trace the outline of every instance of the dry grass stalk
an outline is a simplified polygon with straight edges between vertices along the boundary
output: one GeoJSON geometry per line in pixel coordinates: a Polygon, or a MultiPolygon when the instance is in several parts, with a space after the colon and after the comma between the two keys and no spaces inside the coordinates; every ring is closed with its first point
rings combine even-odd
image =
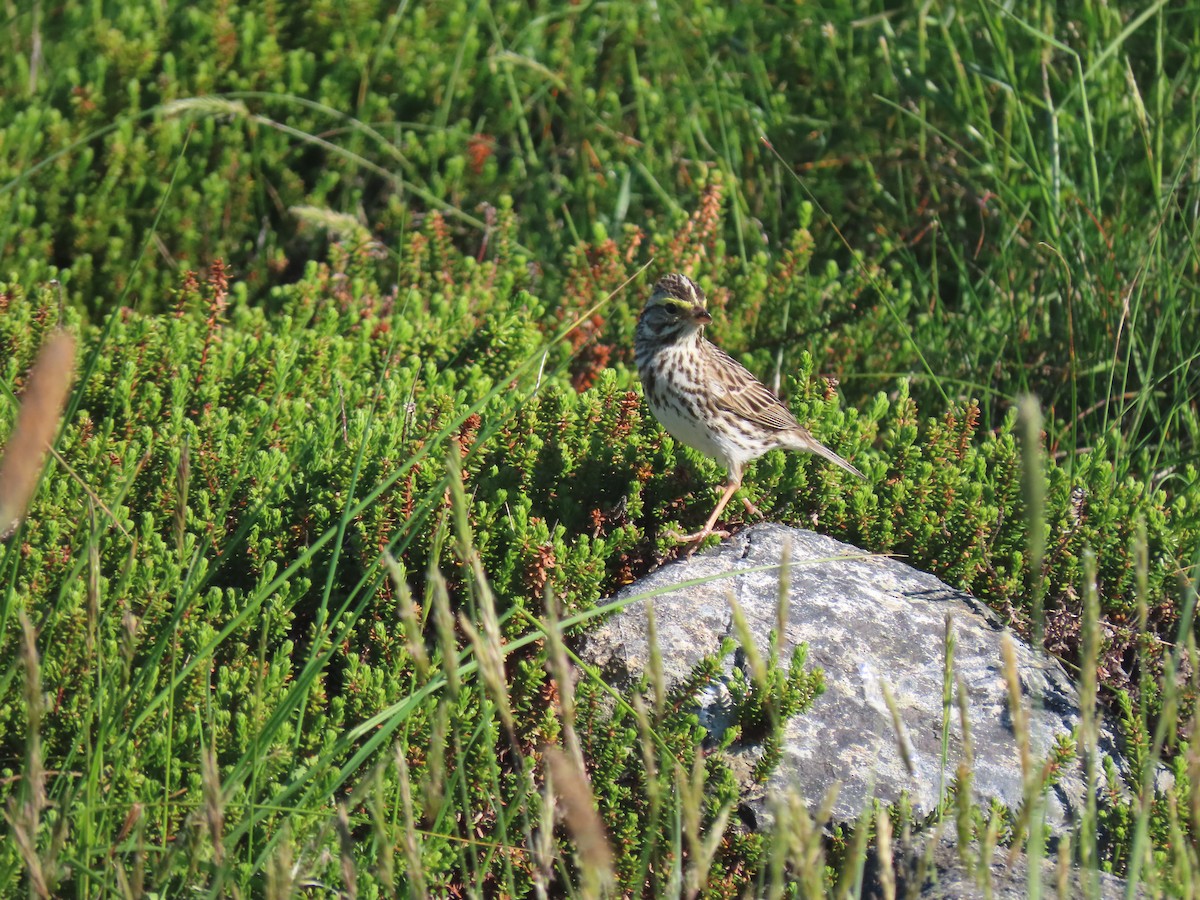
{"type": "Polygon", "coordinates": [[[656,815],[661,796],[659,777],[659,769],[655,736],[646,703],[641,694],[635,694],[630,701],[636,718],[643,764],[643,772],[648,798],[650,802],[652,813],[656,815]]]}
{"type": "Polygon", "coordinates": [[[892,824],[887,809],[881,806],[878,810],[876,819],[877,835],[878,866],[880,887],[884,900],[895,900],[896,894],[896,885],[892,847],[892,824]]]}
{"type": "Polygon", "coordinates": [[[648,669],[648,676],[654,699],[654,710],[656,721],[661,721],[666,713],[666,699],[667,695],[665,674],[657,627],[654,603],[651,599],[646,605],[647,638],[650,651],[650,657],[648,669]]]}
{"type": "Polygon", "coordinates": [[[343,895],[351,900],[357,897],[357,882],[356,875],[357,869],[353,853],[355,845],[355,841],[351,829],[347,809],[345,803],[339,801],[337,805],[335,825],[339,840],[339,851],[340,863],[343,880],[343,895]]]}
{"type": "Polygon", "coordinates": [[[755,686],[761,689],[766,689],[769,674],[766,662],[759,651],[743,610],[735,595],[731,591],[728,596],[736,633],[741,644],[749,671],[755,686]]]}
{"type": "Polygon", "coordinates": [[[574,673],[568,659],[562,637],[556,598],[548,584],[545,591],[546,626],[544,630],[546,637],[546,668],[556,684],[563,741],[567,749],[575,759],[577,765],[582,768],[583,764],[582,750],[575,727],[576,715],[574,684],[574,673]]]}
{"type": "Polygon", "coordinates": [[[442,671],[446,679],[448,692],[453,697],[457,697],[460,687],[460,674],[458,666],[458,650],[454,615],[451,609],[448,589],[444,577],[435,569],[430,569],[428,581],[432,595],[435,623],[442,655],[442,671]]]}
{"type": "Polygon", "coordinates": [[[971,849],[974,827],[972,793],[973,773],[973,747],[969,719],[969,703],[965,687],[960,677],[955,672],[955,698],[962,737],[962,754],[958,764],[955,795],[957,844],[960,857],[967,868],[978,875],[979,858],[975,856],[971,849]]]}
{"type": "Polygon", "coordinates": [[[86,640],[86,647],[89,657],[94,649],[100,614],[100,592],[101,566],[99,550],[99,534],[95,503],[89,499],[89,521],[88,556],[87,575],[85,584],[86,592],[86,619],[87,623],[86,640]]]}
{"type": "Polygon", "coordinates": [[[428,895],[424,879],[420,843],[416,829],[414,808],[410,780],[410,772],[403,746],[397,745],[395,752],[397,762],[404,828],[403,848],[407,864],[407,875],[409,883],[409,896],[425,899],[428,895]]]}
{"type": "Polygon", "coordinates": [[[41,757],[40,726],[43,709],[39,659],[37,653],[35,630],[23,610],[18,614],[22,630],[21,653],[25,676],[24,702],[28,721],[27,758],[23,781],[23,796],[18,799],[16,791],[9,798],[3,815],[12,838],[25,865],[30,895],[47,899],[52,896],[53,867],[45,865],[38,849],[38,833],[42,815],[49,805],[45,788],[46,776],[41,757]]]}
{"type": "Polygon", "coordinates": [[[548,900],[554,879],[555,846],[554,831],[554,823],[556,812],[556,805],[552,785],[547,782],[542,793],[541,824],[533,831],[532,856],[535,865],[532,876],[536,897],[540,900],[548,900]]]}
{"type": "Polygon", "coordinates": [[[1082,831],[1079,846],[1080,867],[1086,872],[1099,865],[1096,856],[1098,836],[1095,832],[1096,815],[1097,753],[1099,730],[1097,705],[1098,693],[1098,662],[1101,650],[1101,638],[1099,620],[1099,598],[1096,580],[1096,564],[1094,554],[1089,550],[1084,552],[1084,600],[1083,643],[1079,689],[1080,697],[1080,720],[1077,751],[1084,764],[1086,797],[1082,831]]]}
{"type": "Polygon", "coordinates": [[[1055,876],[1057,895],[1062,900],[1071,896],[1070,887],[1071,861],[1071,847],[1070,832],[1063,836],[1058,848],[1055,876]]]}
{"type": "MultiPolygon", "coordinates": [[[[1018,748],[1023,780],[1023,801],[1013,827],[1011,848],[1008,857],[1009,865],[1013,864],[1023,847],[1027,850],[1026,838],[1038,830],[1031,825],[1038,811],[1041,789],[1049,776],[1053,765],[1053,756],[1048,757],[1043,766],[1037,766],[1034,759],[1031,735],[1030,712],[1022,703],[1022,686],[1016,658],[1015,644],[1010,634],[1006,632],[1002,637],[1001,644],[1003,663],[1003,677],[1006,684],[1013,735],[1018,748]]],[[[1037,856],[1036,850],[1032,856],[1036,862],[1037,856]]]]}
{"type": "Polygon", "coordinates": [[[285,838],[267,862],[265,897],[269,900],[287,900],[298,895],[291,839],[285,838]]]}
{"type": "Polygon", "coordinates": [[[45,454],[54,439],[73,379],[74,368],[75,340],[68,332],[59,330],[52,335],[43,346],[30,372],[15,426],[0,462],[0,541],[10,536],[20,524],[37,485],[45,454]]]}
{"type": "Polygon", "coordinates": [[[862,892],[862,880],[863,868],[867,855],[867,845],[873,831],[872,825],[878,805],[867,803],[852,828],[843,856],[844,862],[834,890],[832,894],[833,900],[857,900],[862,892]]]}
{"type": "Polygon", "coordinates": [[[223,842],[225,798],[220,779],[215,750],[210,746],[203,749],[200,757],[204,805],[204,816],[212,846],[214,863],[219,867],[224,861],[224,846],[223,842]]]}
{"type": "Polygon", "coordinates": [[[825,842],[824,827],[829,820],[837,797],[839,785],[836,781],[827,792],[816,815],[810,814],[806,802],[792,789],[777,797],[774,807],[775,817],[775,837],[771,851],[768,898],[782,897],[786,888],[798,884],[798,895],[804,897],[822,897],[826,895],[825,878],[825,842]]]}
{"type": "Polygon", "coordinates": [[[439,701],[433,720],[429,743],[429,750],[425,770],[420,783],[424,821],[430,824],[435,818],[436,812],[442,804],[445,784],[445,762],[450,713],[450,702],[444,698],[439,701]]]}
{"type": "Polygon", "coordinates": [[[884,680],[880,678],[879,685],[886,704],[890,713],[896,737],[897,745],[903,763],[909,775],[915,775],[915,767],[913,761],[913,745],[911,739],[908,735],[896,700],[889,686],[884,680]]]}
{"type": "Polygon", "coordinates": [[[458,618],[459,628],[469,638],[478,666],[477,670],[483,685],[495,706],[508,739],[517,747],[515,723],[511,707],[504,663],[503,647],[495,643],[487,630],[478,631],[464,613],[460,613],[458,618]]]}
{"type": "Polygon", "coordinates": [[[470,636],[484,683],[491,691],[510,741],[515,752],[520,756],[520,746],[516,736],[515,721],[512,710],[505,666],[504,641],[497,616],[494,597],[477,551],[472,547],[469,552],[470,563],[474,576],[474,585],[477,597],[481,629],[477,632],[463,613],[459,614],[461,629],[470,636]]]}
{"type": "Polygon", "coordinates": [[[579,853],[582,868],[585,874],[584,896],[600,896],[614,880],[614,866],[613,855],[587,778],[569,754],[557,747],[548,745],[542,749],[554,793],[563,811],[563,818],[579,853]]]}
{"type": "Polygon", "coordinates": [[[188,503],[188,495],[190,483],[190,443],[185,433],[179,460],[176,471],[176,504],[174,514],[174,527],[177,550],[182,559],[186,535],[188,503]]]}
{"type": "Polygon", "coordinates": [[[416,606],[407,583],[403,567],[389,551],[385,550],[382,555],[396,592],[400,616],[403,624],[406,646],[413,659],[419,678],[423,681],[429,677],[430,663],[426,649],[416,606]]]}
{"type": "Polygon", "coordinates": [[[697,747],[690,779],[685,777],[679,779],[680,806],[689,858],[685,879],[685,896],[691,898],[699,896],[706,886],[713,859],[723,839],[732,807],[728,805],[722,808],[712,822],[706,835],[701,830],[703,814],[706,774],[705,756],[697,747]]]}

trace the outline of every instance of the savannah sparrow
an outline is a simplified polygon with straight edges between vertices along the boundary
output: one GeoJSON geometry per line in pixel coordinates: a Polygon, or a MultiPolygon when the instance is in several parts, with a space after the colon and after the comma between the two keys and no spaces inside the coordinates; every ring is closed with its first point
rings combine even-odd
{"type": "MultiPolygon", "coordinates": [[[[682,274],[669,274],[657,282],[639,320],[636,332],[636,361],[649,409],[674,438],[716,459],[728,469],[727,485],[716,507],[700,532],[675,538],[685,542],[698,541],[714,533],[714,523],[740,485],[745,464],[773,449],[801,450],[818,454],[858,477],[864,477],[860,471],[812,437],[808,430],[801,426],[784,403],[736,361],[703,337],[703,327],[712,321],[703,291],[691,280],[682,274]]],[[[747,510],[756,515],[754,507],[744,499],[747,510]]]]}

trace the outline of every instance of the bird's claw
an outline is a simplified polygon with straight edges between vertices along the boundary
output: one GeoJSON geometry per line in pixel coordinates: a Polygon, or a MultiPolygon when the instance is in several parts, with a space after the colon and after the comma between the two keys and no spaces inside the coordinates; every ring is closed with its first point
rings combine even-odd
{"type": "Polygon", "coordinates": [[[720,529],[703,529],[697,532],[687,535],[682,535],[670,528],[670,530],[665,531],[666,536],[679,543],[689,543],[698,544],[710,535],[716,535],[722,538],[729,538],[730,532],[720,529]]]}

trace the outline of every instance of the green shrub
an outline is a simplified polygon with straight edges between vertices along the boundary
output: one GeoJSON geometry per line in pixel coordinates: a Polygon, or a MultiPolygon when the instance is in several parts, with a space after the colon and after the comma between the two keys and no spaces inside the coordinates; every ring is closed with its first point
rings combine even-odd
{"type": "MultiPolygon", "coordinates": [[[[101,327],[83,327],[83,367],[54,465],[17,537],[4,548],[5,608],[1,671],[8,686],[23,678],[17,612],[35,621],[47,709],[39,737],[55,772],[48,795],[64,817],[81,810],[89,824],[64,857],[78,886],[92,883],[96,854],[107,854],[135,803],[141,842],[222,848],[254,872],[286,834],[300,846],[322,832],[330,797],[356,798],[350,812],[370,818],[353,786],[373,784],[372,760],[383,766],[383,797],[397,789],[387,747],[400,735],[410,772],[427,771],[426,747],[439,716],[449,716],[446,794],[413,808],[439,822],[428,878],[527,881],[532,871],[488,853],[468,864],[457,817],[476,809],[484,831],[507,843],[536,811],[527,768],[495,754],[503,733],[495,702],[477,688],[443,696],[420,677],[400,624],[400,600],[380,563],[383,548],[395,553],[428,622],[440,589],[422,573],[442,572],[453,607],[479,622],[482,586],[467,563],[476,552],[498,606],[502,639],[511,643],[507,689],[523,754],[559,734],[539,658],[527,642],[547,590],[578,614],[673,550],[664,530],[704,518],[722,474],[713,462],[673,443],[645,412],[627,363],[597,372],[592,388],[576,391],[582,347],[550,342],[569,323],[523,289],[528,272],[519,256],[484,261],[437,247],[439,223],[431,218],[405,251],[423,262],[411,285],[381,290],[370,245],[336,252],[259,307],[218,263],[202,280],[187,276],[165,315],[116,312],[101,327]],[[214,750],[227,831],[213,844],[196,819],[214,789],[201,770],[206,747],[214,750]],[[456,519],[445,454],[461,457],[466,519],[456,519]]],[[[924,421],[904,389],[848,413],[802,353],[790,398],[801,417],[869,474],[869,483],[853,486],[809,456],[773,454],[760,461],[747,481],[748,494],[767,512],[908,560],[982,596],[1021,625],[1029,622],[1032,580],[1012,423],[980,436],[975,405],[924,421]]],[[[1130,620],[1132,523],[1145,521],[1150,551],[1149,596],[1159,634],[1170,633],[1177,574],[1197,540],[1194,497],[1154,493],[1115,475],[1100,446],[1071,477],[1048,464],[1047,631],[1069,655],[1078,645],[1070,629],[1082,547],[1097,548],[1108,661],[1137,651],[1130,620]]],[[[17,388],[44,332],[56,322],[55,296],[8,288],[0,331],[6,382],[17,388]]],[[[30,735],[23,703],[0,705],[0,733],[10,786],[30,735]]],[[[613,756],[614,773],[629,764],[628,727],[591,714],[589,751],[613,756]]],[[[624,833],[639,821],[627,784],[603,808],[624,833]]],[[[460,634],[457,650],[430,639],[438,671],[458,667],[467,642],[460,634]]],[[[190,877],[169,852],[161,860],[168,882],[182,887],[190,877]]],[[[686,770],[691,725],[671,738],[686,770]]],[[[625,252],[614,243],[578,253],[580,261],[625,252]]],[[[563,298],[563,307],[585,310],[600,292],[589,286],[586,298],[563,298]]],[[[1116,666],[1101,671],[1110,688],[1132,688],[1116,666]]],[[[211,858],[210,879],[238,878],[211,858]]],[[[595,777],[601,798],[624,781],[595,777]]],[[[772,295],[761,294],[763,317],[771,317],[772,295]]],[[[778,719],[800,708],[784,697],[778,719]]]]}
{"type": "MultiPolygon", "coordinates": [[[[870,475],[859,485],[807,456],[771,453],[751,470],[743,490],[767,515],[898,555],[983,598],[1022,631],[1043,620],[1048,647],[1098,674],[1123,715],[1136,770],[1153,771],[1156,729],[1165,728],[1178,786],[1139,823],[1135,806],[1111,797],[1105,860],[1125,866],[1139,828],[1149,828],[1164,873],[1185,884],[1192,772],[1174,725],[1193,711],[1195,686],[1166,660],[1195,576],[1197,392],[1194,239],[1195,22],[1180,8],[1035,8],[1024,21],[996,7],[726,6],[320,4],[304,10],[239,0],[214,6],[23,6],[9,24],[0,135],[0,434],[9,434],[26,374],[45,337],[63,321],[81,336],[80,378],[28,521],[0,550],[0,788],[10,829],[29,840],[0,847],[0,885],[107,894],[143,881],[159,890],[283,892],[292,871],[386,895],[401,871],[430,892],[525,893],[539,877],[565,890],[576,870],[519,851],[542,823],[538,745],[565,740],[561,686],[545,675],[539,622],[547,592],[585,618],[605,595],[677,552],[665,532],[704,521],[724,472],[663,434],[642,404],[631,361],[633,325],[650,280],[670,270],[693,274],[709,295],[715,340],[780,389],[811,430],[870,475]],[[1028,390],[1048,409],[1044,562],[1034,572],[1011,401],[1028,390]],[[1095,549],[1103,640],[1096,659],[1082,658],[1080,628],[1086,549],[1095,549]],[[383,561],[387,549],[413,593],[428,666],[401,624],[412,611],[383,561]],[[487,688],[485,648],[504,640],[508,691],[487,688]],[[478,636],[493,596],[499,636],[478,636]],[[1148,561],[1143,585],[1136,567],[1140,526],[1148,561]],[[604,304],[646,262],[651,268],[604,304]]],[[[683,874],[681,785],[704,773],[702,829],[722,834],[707,871],[714,896],[759,887],[773,847],[725,825],[732,788],[718,753],[698,761],[686,691],[655,722],[661,780],[645,778],[630,744],[648,739],[635,710],[600,702],[600,685],[585,676],[578,691],[594,791],[618,846],[635,849],[617,883],[641,891],[647,871],[683,874]]],[[[747,700],[744,725],[795,712],[796,670],[747,700]]]]}

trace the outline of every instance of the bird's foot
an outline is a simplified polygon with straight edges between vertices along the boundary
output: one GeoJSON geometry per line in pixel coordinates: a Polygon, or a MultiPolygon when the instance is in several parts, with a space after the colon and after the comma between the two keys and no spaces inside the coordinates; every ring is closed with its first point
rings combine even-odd
{"type": "Polygon", "coordinates": [[[685,560],[698,550],[708,536],[714,534],[720,538],[727,538],[731,535],[723,528],[703,528],[690,534],[681,534],[672,528],[666,532],[667,537],[682,544],[689,545],[687,550],[682,553],[685,560]]]}
{"type": "Polygon", "coordinates": [[[710,515],[702,529],[689,535],[681,535],[671,529],[665,533],[670,537],[681,543],[688,543],[692,545],[684,555],[690,556],[702,540],[710,535],[715,534],[723,538],[729,537],[730,532],[714,528],[717,520],[729,500],[737,489],[741,479],[729,481],[716,507],[710,515]]]}
{"type": "Polygon", "coordinates": [[[722,529],[708,528],[686,535],[682,535],[673,529],[668,530],[664,532],[668,537],[679,543],[697,543],[711,535],[716,535],[722,538],[729,537],[729,532],[722,529]]]}

